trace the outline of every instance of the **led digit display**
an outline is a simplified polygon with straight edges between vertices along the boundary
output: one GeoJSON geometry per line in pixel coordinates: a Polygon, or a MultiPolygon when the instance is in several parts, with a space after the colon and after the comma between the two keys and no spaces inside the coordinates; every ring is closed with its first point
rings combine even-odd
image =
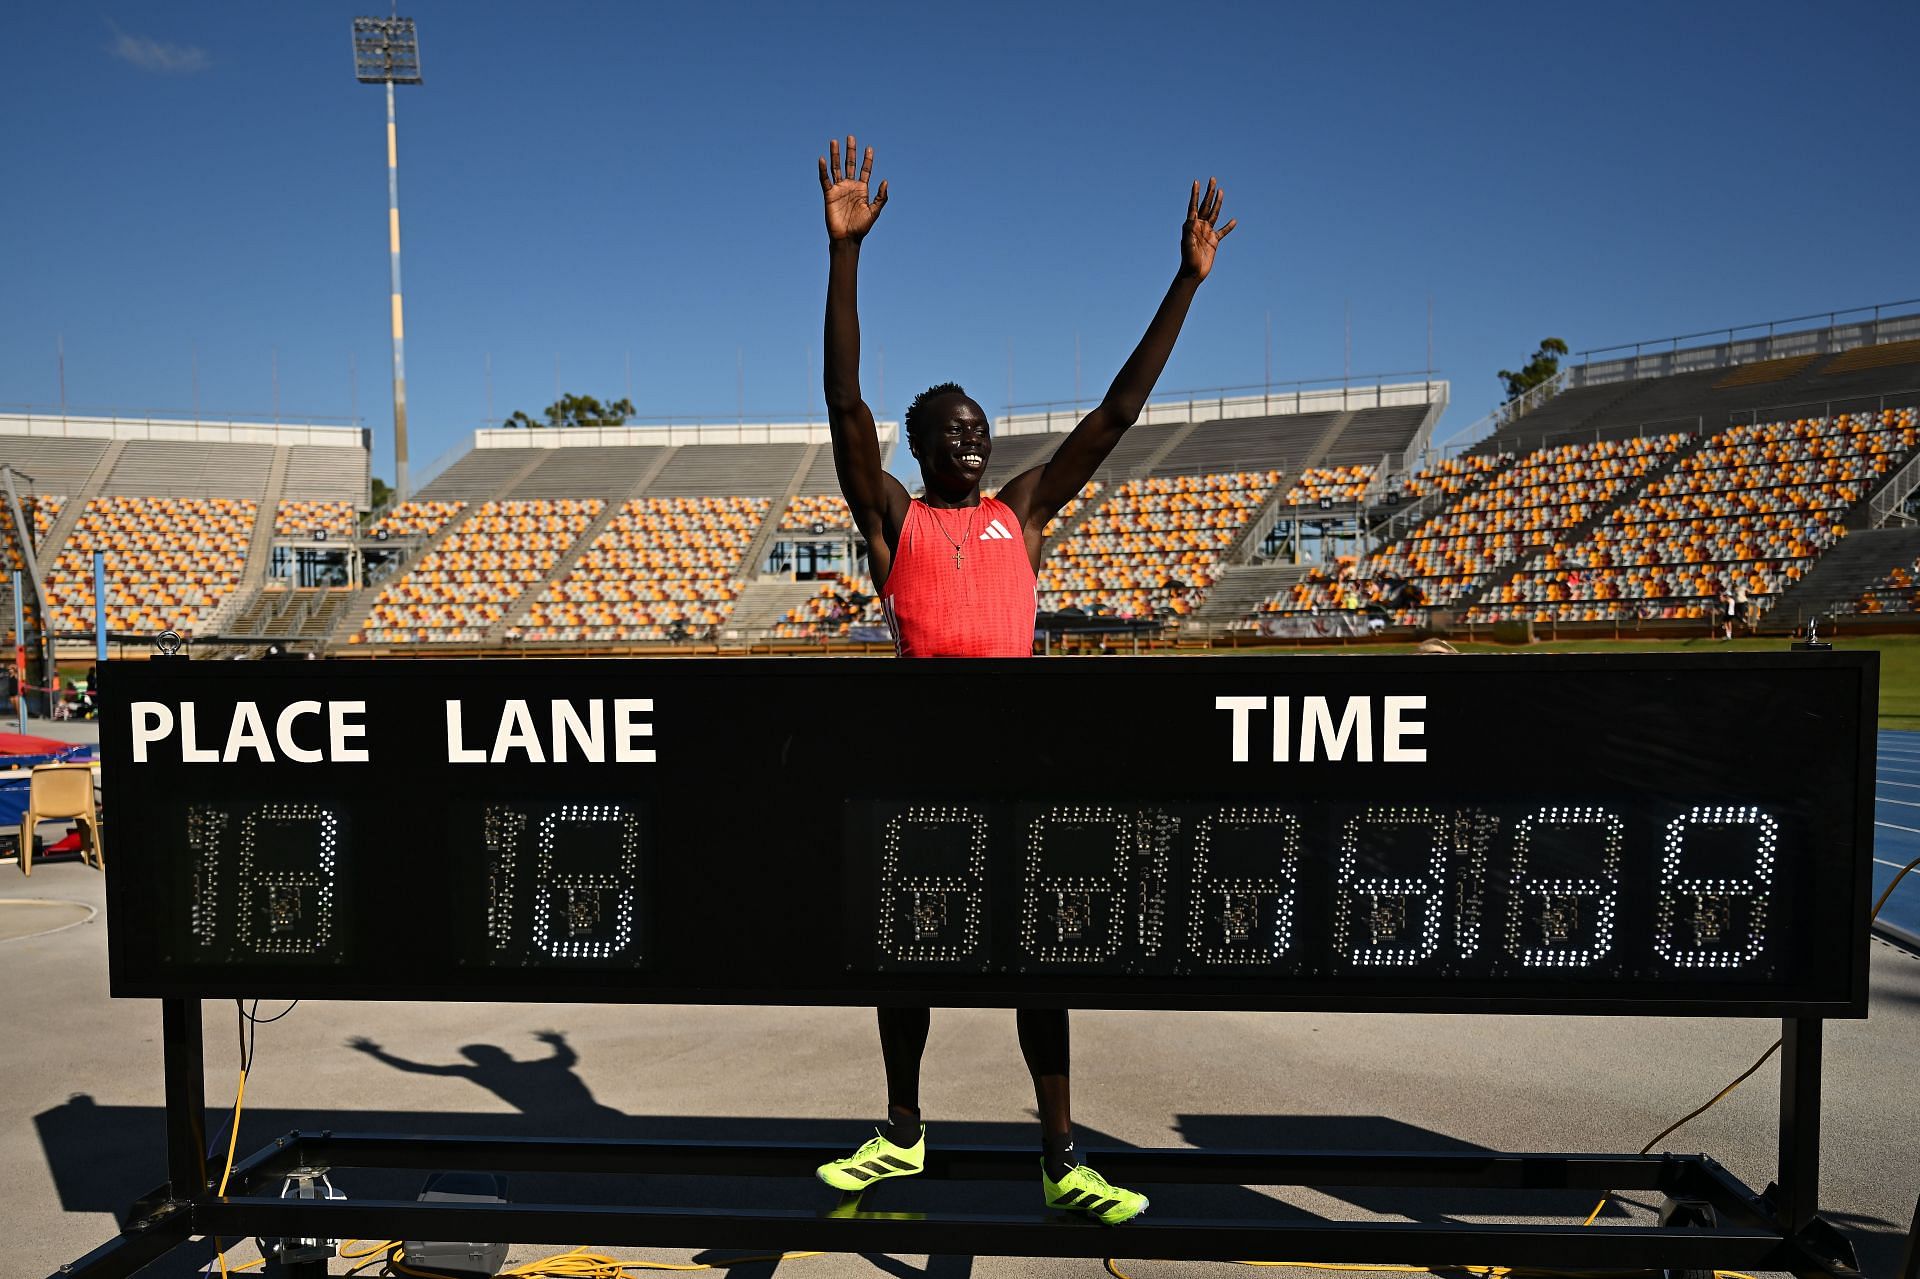
{"type": "Polygon", "coordinates": [[[851,661],[110,663],[103,745],[120,839],[108,885],[112,984],[116,994],[742,1003],[1860,1015],[1865,1008],[1875,657],[1844,654],[1158,660],[1061,663],[851,661]],[[216,749],[232,724],[325,725],[293,751],[216,749]],[[901,725],[929,715],[988,727],[984,753],[927,748],[901,725]],[[563,690],[536,708],[526,690],[563,690]]]}
{"type": "Polygon", "coordinates": [[[1191,958],[1212,966],[1271,966],[1282,961],[1294,946],[1294,919],[1300,849],[1300,826],[1296,817],[1280,809],[1263,808],[1222,808],[1199,819],[1193,834],[1193,903],[1188,915],[1188,945],[1191,958]]]}
{"type": "Polygon", "coordinates": [[[189,862],[189,898],[184,911],[190,947],[202,958],[227,961],[342,961],[348,946],[341,913],[345,898],[340,881],[351,847],[340,812],[322,805],[294,801],[232,806],[197,804],[187,808],[184,834],[189,862]]]}
{"type": "Polygon", "coordinates": [[[1545,807],[1521,820],[1514,830],[1507,931],[1507,952],[1528,967],[1588,968],[1608,957],[1613,947],[1624,824],[1618,815],[1598,807],[1545,807]]]}
{"type": "Polygon", "coordinates": [[[962,966],[983,961],[987,831],[976,815],[961,807],[928,806],[908,809],[888,820],[882,831],[878,946],[885,957],[902,962],[962,966]]]}
{"type": "MultiPolygon", "coordinates": [[[[644,823],[638,807],[631,804],[533,802],[487,802],[478,807],[483,855],[468,864],[484,871],[483,962],[502,965],[625,966],[642,962],[644,823]]],[[[471,819],[454,823],[454,840],[466,838],[471,819]]]]}

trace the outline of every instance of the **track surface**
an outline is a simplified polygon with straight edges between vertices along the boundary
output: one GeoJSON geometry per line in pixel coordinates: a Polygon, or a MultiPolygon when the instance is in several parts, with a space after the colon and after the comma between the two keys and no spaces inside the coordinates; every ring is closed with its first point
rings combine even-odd
{"type": "MultiPolygon", "coordinates": [[[[1920,855],[1920,731],[1882,731],[1879,735],[1878,758],[1875,792],[1875,841],[1874,896],[1876,900],[1901,868],[1920,855]]],[[[1903,930],[1911,938],[1920,938],[1920,867],[1906,877],[1882,909],[1880,920],[1903,930]]]]}

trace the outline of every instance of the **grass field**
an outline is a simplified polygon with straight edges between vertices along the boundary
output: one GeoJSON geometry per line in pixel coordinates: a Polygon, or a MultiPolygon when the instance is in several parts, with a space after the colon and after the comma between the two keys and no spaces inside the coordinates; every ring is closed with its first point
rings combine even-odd
{"type": "MultiPolygon", "coordinates": [[[[1920,730],[1920,636],[1881,635],[1838,639],[1836,650],[1875,650],[1881,654],[1879,711],[1880,728],[1920,730]]],[[[1787,639],[1739,639],[1729,642],[1701,638],[1688,640],[1569,640],[1538,643],[1524,647],[1487,643],[1455,643],[1461,652],[1529,653],[1550,652],[1783,652],[1790,646],[1787,639]]],[[[1399,645],[1357,645],[1353,647],[1245,649],[1238,652],[1349,654],[1411,653],[1413,644],[1399,645]]]]}

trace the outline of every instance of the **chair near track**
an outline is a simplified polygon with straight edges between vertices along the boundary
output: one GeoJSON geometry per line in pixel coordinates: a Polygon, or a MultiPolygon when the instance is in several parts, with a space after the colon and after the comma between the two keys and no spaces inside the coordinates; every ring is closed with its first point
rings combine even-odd
{"type": "Polygon", "coordinates": [[[95,799],[92,767],[87,764],[50,763],[37,766],[32,771],[28,803],[21,825],[19,839],[19,864],[24,874],[30,875],[35,846],[35,832],[40,821],[72,819],[84,825],[82,862],[104,871],[104,856],[99,814],[95,799]]]}

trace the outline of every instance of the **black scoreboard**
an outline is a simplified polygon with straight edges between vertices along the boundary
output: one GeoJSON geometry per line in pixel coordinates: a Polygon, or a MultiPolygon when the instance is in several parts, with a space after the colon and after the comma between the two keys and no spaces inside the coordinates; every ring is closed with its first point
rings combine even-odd
{"type": "Polygon", "coordinates": [[[106,670],[103,779],[116,848],[107,876],[114,994],[464,1000],[1390,1010],[1864,1016],[1877,657],[1870,653],[1680,656],[1547,655],[906,662],[893,660],[111,662],[106,670]]]}

